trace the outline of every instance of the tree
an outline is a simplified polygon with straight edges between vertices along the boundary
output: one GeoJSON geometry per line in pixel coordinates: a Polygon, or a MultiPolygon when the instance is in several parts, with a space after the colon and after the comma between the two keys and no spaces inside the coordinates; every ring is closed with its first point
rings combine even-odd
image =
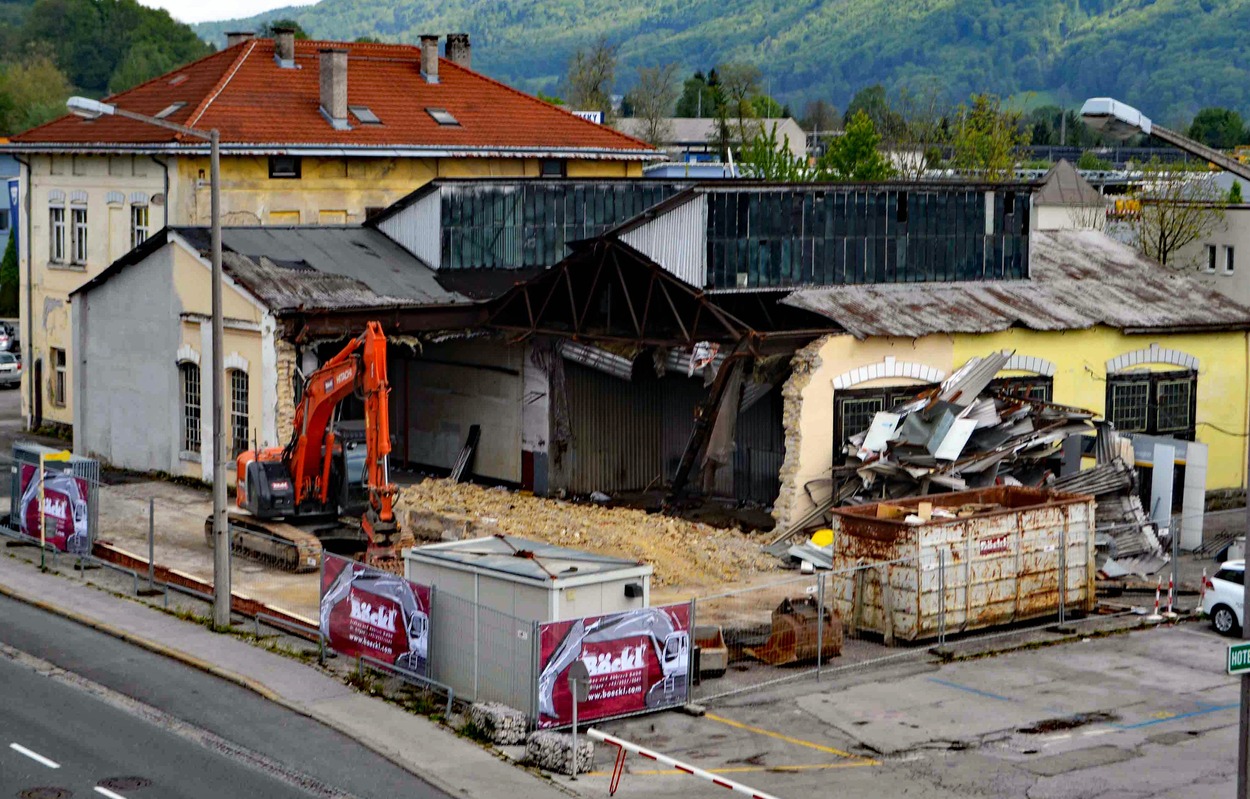
{"type": "Polygon", "coordinates": [[[1199,111],[1189,126],[1187,134],[1190,138],[1217,149],[1231,149],[1246,140],[1244,126],[1241,116],[1235,111],[1226,108],[1210,107],[1199,111]]]}
{"type": "Polygon", "coordinates": [[[853,97],[844,114],[843,121],[845,126],[853,117],[861,111],[866,114],[873,123],[875,131],[882,132],[898,127],[899,121],[896,114],[890,106],[885,88],[880,84],[875,84],[859,90],[853,97]]]}
{"type": "Polygon", "coordinates": [[[677,64],[671,63],[663,66],[638,68],[637,81],[626,97],[633,115],[642,122],[640,138],[655,146],[659,146],[671,137],[671,125],[668,120],[678,96],[676,82],[677,64]]]}
{"type": "Polygon", "coordinates": [[[752,64],[731,62],[718,65],[717,71],[719,78],[719,100],[717,104],[716,115],[720,126],[727,128],[731,121],[737,127],[737,140],[745,144],[763,129],[750,121],[757,118],[754,100],[760,93],[760,70],[752,64]]]}
{"type": "Polygon", "coordinates": [[[846,124],[842,135],[832,140],[817,166],[822,179],[846,182],[879,181],[890,178],[895,173],[889,162],[878,150],[881,138],[866,111],[859,110],[846,124]]]}
{"type": "Polygon", "coordinates": [[[71,86],[66,76],[46,54],[32,54],[15,63],[4,64],[0,69],[0,132],[16,133],[54,119],[65,112],[65,101],[71,92],[71,86]]]}
{"type": "Polygon", "coordinates": [[[1084,150],[1079,157],[1076,165],[1078,169],[1094,171],[1099,170],[1108,171],[1114,167],[1112,163],[1099,157],[1093,150],[1084,150]]]}
{"type": "Polygon", "coordinates": [[[1239,181],[1234,180],[1228,193],[1227,202],[1231,205],[1237,205],[1243,203],[1242,187],[1239,181]]]}
{"type": "Polygon", "coordinates": [[[839,127],[841,121],[836,108],[825,100],[814,100],[807,103],[799,121],[802,129],[818,134],[824,132],[831,132],[839,127]]]}
{"type": "Polygon", "coordinates": [[[1015,111],[1003,111],[999,98],[988,94],[976,94],[971,99],[971,105],[960,105],[952,141],[955,167],[975,174],[989,182],[1004,181],[1013,177],[1020,149],[1029,142],[1029,131],[1022,128],[1021,112],[1015,111]]]}
{"type": "Polygon", "coordinates": [[[153,42],[142,42],[131,47],[117,67],[109,81],[109,93],[117,93],[123,91],[167,72],[178,66],[179,62],[153,42]]]}
{"type": "Polygon", "coordinates": [[[918,89],[901,88],[892,107],[887,106],[885,117],[887,127],[881,131],[884,147],[892,152],[891,161],[899,176],[907,180],[919,180],[942,159],[943,148],[950,142],[949,113],[941,87],[934,83],[929,83],[918,89]]]}
{"type": "Polygon", "coordinates": [[[689,78],[684,81],[681,94],[675,110],[675,116],[683,118],[690,118],[709,117],[714,115],[715,97],[716,88],[719,84],[719,76],[714,68],[706,75],[701,71],[697,71],[689,78]]]}
{"type": "Polygon", "coordinates": [[[777,122],[772,122],[767,131],[758,132],[741,150],[740,163],[743,176],[775,182],[800,182],[813,180],[818,177],[818,171],[810,166],[805,155],[799,155],[792,153],[788,134],[778,140],[777,122]]]}
{"type": "Polygon", "coordinates": [[[1132,240],[1140,252],[1164,266],[1179,269],[1191,268],[1195,264],[1190,260],[1178,262],[1176,254],[1189,245],[1204,239],[1225,221],[1223,207],[1226,196],[1216,186],[1209,173],[1175,168],[1155,159],[1143,168],[1143,179],[1134,197],[1140,207],[1139,212],[1128,219],[1128,229],[1132,240]]]}
{"type": "Polygon", "coordinates": [[[617,47],[601,36],[589,49],[576,51],[568,64],[565,96],[569,106],[577,110],[602,112],[606,123],[610,124],[614,117],[612,91],[615,84],[617,64],[617,47]]]}
{"type": "Polygon", "coordinates": [[[16,235],[11,234],[0,262],[0,314],[11,317],[19,315],[19,272],[16,248],[16,235]]]}
{"type": "Polygon", "coordinates": [[[274,38],[278,29],[290,29],[294,31],[294,38],[298,40],[309,40],[309,36],[298,22],[290,18],[280,18],[270,20],[264,23],[259,26],[256,34],[258,38],[274,38]]]}

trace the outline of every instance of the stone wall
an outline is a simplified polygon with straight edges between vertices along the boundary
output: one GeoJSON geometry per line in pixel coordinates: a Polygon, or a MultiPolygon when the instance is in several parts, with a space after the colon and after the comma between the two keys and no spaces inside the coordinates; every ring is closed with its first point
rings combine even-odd
{"type": "Polygon", "coordinates": [[[774,504],[773,514],[779,528],[787,525],[793,520],[797,504],[806,507],[806,503],[795,502],[803,495],[803,486],[798,484],[797,478],[800,471],[800,446],[802,435],[804,391],[821,365],[820,351],[830,337],[823,337],[796,352],[791,361],[791,375],[783,386],[783,420],[785,456],[780,473],[781,488],[777,500],[774,504]]]}
{"type": "Polygon", "coordinates": [[[294,345],[283,339],[275,338],[277,380],[276,401],[276,426],[279,446],[289,441],[294,422],[295,402],[295,388],[298,378],[296,352],[294,345]]]}

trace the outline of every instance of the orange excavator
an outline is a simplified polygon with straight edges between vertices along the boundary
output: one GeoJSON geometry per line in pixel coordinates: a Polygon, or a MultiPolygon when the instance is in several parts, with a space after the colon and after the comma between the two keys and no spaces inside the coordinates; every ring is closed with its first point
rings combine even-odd
{"type": "MultiPolygon", "coordinates": [[[[389,479],[388,457],[391,449],[385,336],[379,323],[369,322],[364,333],[348,342],[340,352],[307,377],[295,414],[292,435],[286,446],[245,451],[237,459],[237,505],[239,510],[228,515],[233,550],[296,572],[317,570],[324,545],[358,552],[363,546],[366,562],[392,571],[399,568],[400,533],[393,511],[396,488],[389,479]],[[354,393],[364,400],[364,422],[332,424],[338,404],[354,393]]],[[[205,528],[211,542],[211,518],[205,528]]]]}

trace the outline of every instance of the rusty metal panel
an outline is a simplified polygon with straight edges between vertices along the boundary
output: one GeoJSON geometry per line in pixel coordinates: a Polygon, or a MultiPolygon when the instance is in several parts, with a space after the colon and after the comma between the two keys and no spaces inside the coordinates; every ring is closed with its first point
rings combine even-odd
{"type": "Polygon", "coordinates": [[[1026,488],[1002,487],[923,497],[833,511],[834,548],[831,590],[835,606],[854,627],[905,640],[937,637],[943,608],[947,632],[960,632],[1058,614],[1061,597],[1067,611],[1091,611],[1095,604],[1093,544],[1094,501],[1092,497],[1026,488]],[[941,512],[980,504],[996,508],[967,517],[908,524],[904,516],[917,514],[920,502],[930,503],[941,512]]]}

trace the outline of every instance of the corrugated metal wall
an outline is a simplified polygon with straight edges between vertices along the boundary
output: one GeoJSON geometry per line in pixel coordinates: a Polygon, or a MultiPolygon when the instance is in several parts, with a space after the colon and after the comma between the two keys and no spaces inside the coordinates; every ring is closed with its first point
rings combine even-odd
{"type": "Polygon", "coordinates": [[[440,191],[434,190],[404,210],[382,221],[377,228],[405,249],[435,269],[440,268],[439,229],[440,223],[440,191]]]}
{"type": "Polygon", "coordinates": [[[740,500],[748,500],[767,505],[774,503],[780,491],[780,472],[785,452],[785,438],[782,417],[783,400],[780,381],[770,392],[739,416],[733,470],[733,496],[740,500]]]}
{"type": "Polygon", "coordinates": [[[705,244],[707,224],[707,195],[700,195],[649,222],[623,234],[621,239],[691,286],[702,289],[707,284],[707,248],[705,244]]]}
{"type": "Polygon", "coordinates": [[[662,402],[657,379],[645,369],[638,369],[636,378],[630,383],[572,363],[565,363],[571,429],[573,441],[557,462],[553,451],[552,485],[577,494],[634,490],[643,488],[661,473],[662,402]]]}

